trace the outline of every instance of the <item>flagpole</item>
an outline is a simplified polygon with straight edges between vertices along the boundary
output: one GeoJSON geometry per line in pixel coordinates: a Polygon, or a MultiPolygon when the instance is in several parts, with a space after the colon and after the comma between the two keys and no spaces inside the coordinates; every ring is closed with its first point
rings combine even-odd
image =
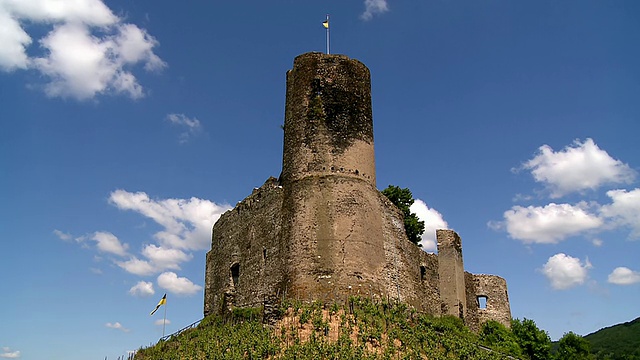
{"type": "Polygon", "coordinates": [[[330,27],[329,18],[329,14],[327,14],[326,17],[326,21],[329,26],[327,26],[326,31],[327,50],[327,54],[330,54],[330,27]]]}
{"type": "Polygon", "coordinates": [[[165,305],[164,311],[163,328],[163,332],[162,336],[164,339],[165,334],[166,318],[167,305],[165,302],[164,307],[165,305]]]}

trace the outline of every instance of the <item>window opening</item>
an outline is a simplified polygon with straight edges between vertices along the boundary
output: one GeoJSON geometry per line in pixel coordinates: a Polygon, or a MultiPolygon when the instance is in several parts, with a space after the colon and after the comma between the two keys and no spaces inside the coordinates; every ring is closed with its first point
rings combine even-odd
{"type": "Polygon", "coordinates": [[[239,285],[238,284],[240,272],[240,265],[237,263],[236,263],[232,265],[231,270],[231,274],[234,287],[235,286],[239,285]]]}
{"type": "Polygon", "coordinates": [[[479,309],[484,310],[486,309],[487,303],[487,296],[478,296],[477,299],[479,309]]]}
{"type": "Polygon", "coordinates": [[[424,266],[420,266],[420,275],[421,281],[424,281],[426,277],[426,267],[424,266]]]}

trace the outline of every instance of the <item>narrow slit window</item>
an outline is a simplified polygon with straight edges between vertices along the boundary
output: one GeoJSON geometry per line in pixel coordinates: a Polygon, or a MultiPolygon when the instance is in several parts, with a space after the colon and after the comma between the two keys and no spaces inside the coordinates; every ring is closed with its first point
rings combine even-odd
{"type": "Polygon", "coordinates": [[[426,278],[426,267],[424,266],[420,266],[420,277],[421,281],[424,281],[426,278]]]}
{"type": "Polygon", "coordinates": [[[486,309],[487,303],[487,296],[479,296],[477,297],[478,305],[479,309],[484,310],[486,309]]]}
{"type": "Polygon", "coordinates": [[[239,279],[240,273],[240,265],[237,263],[236,263],[232,265],[231,269],[231,273],[233,284],[234,286],[238,286],[239,279]]]}

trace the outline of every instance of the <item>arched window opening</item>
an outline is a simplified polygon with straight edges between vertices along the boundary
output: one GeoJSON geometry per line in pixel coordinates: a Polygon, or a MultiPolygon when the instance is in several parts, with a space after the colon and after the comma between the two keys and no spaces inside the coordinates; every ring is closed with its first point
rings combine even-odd
{"type": "Polygon", "coordinates": [[[240,273],[240,267],[239,263],[236,263],[231,266],[231,275],[233,283],[234,286],[238,286],[239,279],[240,273]]]}

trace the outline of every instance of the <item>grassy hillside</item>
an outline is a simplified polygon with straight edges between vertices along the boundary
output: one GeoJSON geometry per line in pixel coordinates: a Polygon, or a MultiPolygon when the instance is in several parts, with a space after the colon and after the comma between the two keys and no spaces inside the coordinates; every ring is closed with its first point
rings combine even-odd
{"type": "Polygon", "coordinates": [[[632,321],[601,329],[584,337],[590,342],[592,353],[596,354],[596,359],[625,360],[640,360],[640,317],[632,321]]]}
{"type": "Polygon", "coordinates": [[[459,319],[452,317],[436,318],[417,313],[401,304],[373,303],[367,299],[353,298],[343,307],[336,305],[324,307],[318,303],[309,305],[295,304],[284,304],[280,310],[281,318],[274,325],[268,326],[262,324],[261,309],[237,309],[230,316],[208,316],[195,328],[145,349],[140,349],[136,355],[136,360],[155,359],[255,359],[265,358],[288,359],[427,359],[431,360],[446,359],[508,359],[512,357],[480,345],[481,339],[465,327],[459,319]]]}

